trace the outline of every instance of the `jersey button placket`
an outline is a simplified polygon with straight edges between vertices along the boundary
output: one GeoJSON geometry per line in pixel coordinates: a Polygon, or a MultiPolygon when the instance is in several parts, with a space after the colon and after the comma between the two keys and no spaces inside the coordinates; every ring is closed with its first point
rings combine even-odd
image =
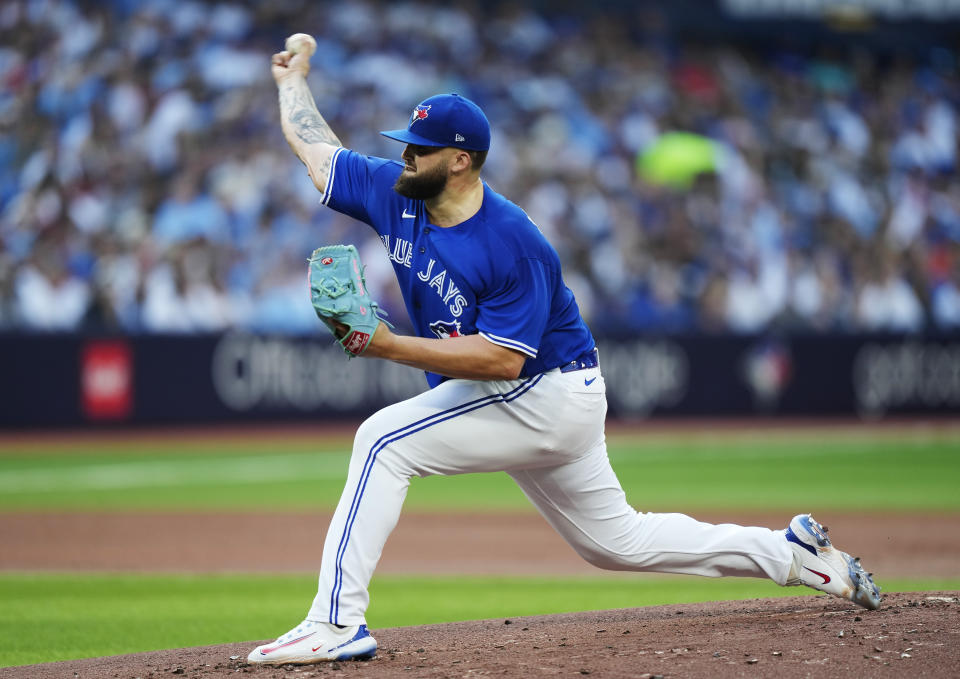
{"type": "MultiPolygon", "coordinates": [[[[422,303],[418,300],[414,300],[413,307],[417,310],[422,309],[422,303]]],[[[418,248],[418,253],[422,255],[426,253],[426,249],[422,244],[418,248]]],[[[428,235],[432,229],[429,227],[425,227],[422,232],[424,236],[428,235]]]]}

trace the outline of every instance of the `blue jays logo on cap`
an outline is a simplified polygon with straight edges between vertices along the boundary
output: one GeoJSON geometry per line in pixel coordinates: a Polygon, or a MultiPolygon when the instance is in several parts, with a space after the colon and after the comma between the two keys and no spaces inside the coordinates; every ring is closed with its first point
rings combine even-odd
{"type": "Polygon", "coordinates": [[[415,107],[406,129],[385,131],[380,133],[385,136],[405,143],[423,146],[452,147],[477,151],[488,151],[490,143],[490,125],[485,115],[478,105],[465,97],[455,93],[436,95],[425,100],[415,107]]]}
{"type": "Polygon", "coordinates": [[[429,115],[430,105],[418,105],[414,110],[411,117],[410,123],[411,125],[417,121],[426,119],[429,115]]]}

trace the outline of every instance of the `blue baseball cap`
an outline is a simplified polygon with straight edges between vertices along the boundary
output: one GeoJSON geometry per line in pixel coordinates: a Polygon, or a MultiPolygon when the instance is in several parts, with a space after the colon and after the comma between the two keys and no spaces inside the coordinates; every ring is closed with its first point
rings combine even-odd
{"type": "Polygon", "coordinates": [[[474,102],[457,94],[441,94],[428,98],[416,106],[406,129],[379,132],[384,136],[404,143],[424,146],[453,147],[477,151],[488,151],[490,143],[490,126],[485,114],[474,102]]]}

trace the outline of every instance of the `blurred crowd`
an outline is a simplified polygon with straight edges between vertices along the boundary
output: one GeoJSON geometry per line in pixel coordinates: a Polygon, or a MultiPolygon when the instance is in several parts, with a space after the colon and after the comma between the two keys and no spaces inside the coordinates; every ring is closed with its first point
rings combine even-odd
{"type": "Polygon", "coordinates": [[[632,332],[913,331],[960,328],[960,184],[957,165],[958,53],[941,48],[909,57],[853,49],[779,52],[737,45],[678,42],[650,10],[615,16],[596,12],[540,14],[519,4],[384,2],[263,2],[6,0],[0,14],[0,330],[178,333],[239,329],[304,334],[318,330],[305,283],[305,259],[319,245],[352,242],[360,246],[371,290],[402,328],[408,327],[390,265],[371,229],[319,206],[319,195],[281,135],[269,59],[290,32],[309,32],[319,41],[309,81],[321,112],[346,146],[373,155],[397,158],[402,148],[377,132],[404,126],[415,103],[436,92],[460,92],[483,106],[494,129],[485,180],[525,209],[559,251],[569,284],[595,330],[632,332]],[[638,162],[673,131],[700,135],[713,151],[711,168],[678,180],[660,181],[637,173],[638,162]]]}

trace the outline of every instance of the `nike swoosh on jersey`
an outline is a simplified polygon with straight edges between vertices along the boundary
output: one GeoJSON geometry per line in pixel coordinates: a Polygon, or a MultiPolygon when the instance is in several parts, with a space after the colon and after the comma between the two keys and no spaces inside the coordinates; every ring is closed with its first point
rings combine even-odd
{"type": "Polygon", "coordinates": [[[412,219],[416,217],[416,215],[414,214],[409,214],[405,208],[402,214],[402,218],[407,219],[412,219]]]}
{"type": "Polygon", "coordinates": [[[584,382],[585,386],[588,386],[592,384],[597,378],[595,376],[594,378],[588,379],[585,378],[584,382]]]}

